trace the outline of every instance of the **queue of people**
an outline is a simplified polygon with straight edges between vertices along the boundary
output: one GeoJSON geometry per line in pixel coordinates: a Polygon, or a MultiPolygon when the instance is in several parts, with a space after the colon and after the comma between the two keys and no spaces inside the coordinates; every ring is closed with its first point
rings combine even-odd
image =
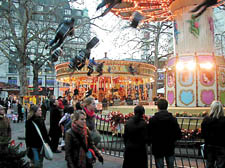
{"type": "MultiPolygon", "coordinates": [[[[41,105],[32,105],[29,112],[28,118],[25,125],[25,138],[27,150],[29,153],[29,157],[34,168],[42,168],[44,156],[43,147],[43,143],[35,125],[37,126],[45,142],[50,146],[53,153],[59,153],[59,139],[64,133],[65,147],[65,158],[68,168],[92,168],[97,159],[103,164],[104,159],[100,151],[98,150],[97,145],[101,141],[101,136],[96,129],[95,124],[95,100],[89,97],[85,99],[83,103],[77,102],[75,108],[64,101],[64,116],[57,99],[52,98],[50,105],[50,129],[48,134],[42,114],[42,110],[41,105]]],[[[123,135],[125,148],[124,155],[123,168],[133,167],[148,168],[148,162],[147,147],[150,143],[152,146],[152,153],[154,157],[156,168],[164,168],[164,158],[168,168],[173,168],[175,159],[174,154],[176,141],[181,139],[181,130],[176,118],[167,110],[168,106],[168,101],[161,97],[157,102],[158,111],[146,122],[143,117],[145,110],[143,106],[137,105],[134,109],[134,116],[129,119],[125,125],[124,136],[123,135]]],[[[225,168],[225,136],[223,132],[225,129],[225,120],[223,106],[219,101],[214,101],[211,105],[211,110],[209,116],[205,117],[201,125],[202,133],[202,137],[205,141],[204,155],[206,160],[206,164],[207,168],[225,168]]],[[[10,121],[5,114],[5,107],[0,106],[0,150],[7,150],[7,145],[11,137],[10,121]]]]}

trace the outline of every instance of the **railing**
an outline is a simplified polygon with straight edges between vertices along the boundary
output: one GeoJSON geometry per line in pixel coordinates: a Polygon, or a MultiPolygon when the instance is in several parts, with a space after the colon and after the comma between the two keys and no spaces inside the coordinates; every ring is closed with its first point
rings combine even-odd
{"type": "MultiPolygon", "coordinates": [[[[181,130],[182,128],[183,137],[181,140],[177,141],[175,151],[175,167],[192,168],[194,167],[199,168],[205,168],[205,162],[201,155],[200,146],[204,142],[200,137],[199,130],[203,118],[195,117],[177,117],[181,130]]],[[[124,124],[118,124],[116,133],[113,133],[111,129],[109,119],[107,115],[96,115],[96,127],[102,135],[101,143],[97,147],[102,150],[104,154],[105,154],[117,157],[123,157],[124,147],[123,137],[124,129],[124,124]]],[[[151,145],[148,148],[148,155],[150,168],[152,168],[154,164],[154,158],[151,151],[151,145]]]]}

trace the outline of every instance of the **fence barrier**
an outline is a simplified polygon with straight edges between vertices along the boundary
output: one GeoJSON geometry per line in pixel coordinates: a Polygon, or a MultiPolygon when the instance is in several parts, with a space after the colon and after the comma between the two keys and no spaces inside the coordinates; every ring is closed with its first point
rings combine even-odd
{"type": "MultiPolygon", "coordinates": [[[[201,124],[203,117],[177,117],[178,122],[182,131],[182,139],[176,142],[175,153],[175,167],[190,168],[196,167],[197,168],[205,168],[205,161],[201,155],[200,145],[204,143],[200,136],[200,132],[201,124]]],[[[111,131],[110,123],[108,115],[102,114],[96,114],[96,126],[97,130],[101,133],[102,137],[100,144],[98,144],[98,148],[101,149],[104,154],[122,158],[125,146],[123,141],[124,125],[119,123],[116,128],[116,133],[111,131]]],[[[151,168],[155,165],[151,150],[151,145],[148,148],[148,157],[150,168],[151,168]]]]}

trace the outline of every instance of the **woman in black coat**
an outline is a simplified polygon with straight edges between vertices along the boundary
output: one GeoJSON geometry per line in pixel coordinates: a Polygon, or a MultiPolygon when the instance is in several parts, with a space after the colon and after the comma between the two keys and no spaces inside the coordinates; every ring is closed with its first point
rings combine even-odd
{"type": "Polygon", "coordinates": [[[205,148],[204,155],[206,159],[207,163],[206,161],[207,168],[216,168],[214,167],[221,168],[225,168],[225,136],[224,132],[225,128],[225,120],[223,106],[220,101],[214,101],[211,105],[211,110],[209,116],[205,117],[201,125],[202,135],[205,141],[205,148]]]}
{"type": "Polygon", "coordinates": [[[134,109],[134,116],[128,120],[125,126],[124,139],[125,148],[124,157],[123,168],[128,168],[135,167],[146,168],[148,167],[147,150],[147,123],[144,121],[143,116],[144,112],[145,114],[145,110],[143,106],[142,106],[137,105],[134,109]]]}
{"type": "Polygon", "coordinates": [[[59,153],[62,152],[58,150],[58,146],[60,137],[62,136],[62,132],[60,127],[59,122],[62,117],[62,114],[59,108],[58,100],[52,100],[52,106],[50,112],[50,126],[49,135],[51,139],[51,141],[50,146],[54,154],[55,153],[59,153]]]}
{"type": "Polygon", "coordinates": [[[86,113],[81,110],[79,110],[72,114],[71,118],[72,122],[71,127],[66,133],[66,138],[65,142],[66,146],[65,151],[66,153],[65,158],[67,162],[67,167],[70,168],[93,168],[93,163],[95,162],[96,158],[97,157],[99,161],[103,164],[103,158],[101,154],[95,146],[90,136],[90,134],[89,130],[86,125],[86,113]]]}
{"type": "Polygon", "coordinates": [[[36,105],[33,105],[30,110],[30,113],[26,122],[25,127],[25,137],[26,147],[30,150],[32,150],[32,157],[30,158],[34,168],[42,168],[43,166],[43,161],[44,155],[42,151],[43,143],[33,123],[34,122],[38,127],[40,131],[45,142],[49,144],[50,141],[48,136],[47,131],[42,115],[41,107],[36,105]]]}

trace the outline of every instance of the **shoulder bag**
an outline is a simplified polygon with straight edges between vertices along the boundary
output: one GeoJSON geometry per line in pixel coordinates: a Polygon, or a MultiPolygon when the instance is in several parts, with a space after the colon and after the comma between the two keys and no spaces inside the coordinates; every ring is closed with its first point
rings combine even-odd
{"type": "Polygon", "coordinates": [[[36,129],[43,143],[44,155],[44,157],[48,160],[52,160],[53,158],[53,153],[51,149],[48,144],[44,142],[43,138],[39,129],[37,125],[32,121],[32,122],[36,129]]]}

